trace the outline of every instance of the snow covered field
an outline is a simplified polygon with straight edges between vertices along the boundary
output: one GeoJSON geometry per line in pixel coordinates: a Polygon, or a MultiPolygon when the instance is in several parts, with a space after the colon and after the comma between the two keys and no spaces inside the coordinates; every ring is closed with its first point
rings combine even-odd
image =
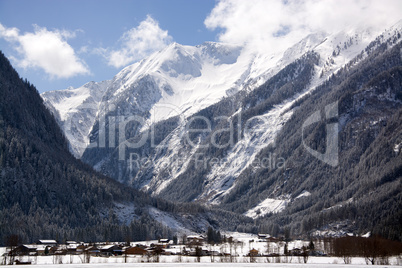
{"type": "MultiPolygon", "coordinates": [[[[29,257],[27,256],[19,257],[19,260],[25,262],[30,261],[34,267],[61,268],[59,267],[76,268],[84,267],[88,268],[93,267],[97,268],[108,267],[212,267],[260,267],[270,267],[274,268],[295,267],[293,268],[302,267],[332,268],[355,267],[379,267],[402,266],[402,258],[392,257],[389,261],[390,265],[372,265],[368,266],[365,262],[364,258],[353,258],[351,264],[344,264],[342,258],[332,257],[309,257],[308,261],[305,265],[302,258],[296,257],[288,257],[287,264],[284,256],[280,258],[281,263],[276,263],[280,260],[276,257],[255,257],[255,263],[250,263],[250,258],[241,256],[237,257],[233,257],[233,262],[229,262],[229,257],[209,256],[202,256],[198,264],[196,257],[188,256],[160,256],[159,262],[151,262],[155,259],[138,256],[131,256],[126,259],[127,263],[124,263],[125,260],[123,256],[109,257],[90,257],[90,263],[83,263],[83,256],[77,255],[68,255],[64,256],[49,256],[29,257]]],[[[0,250],[4,253],[4,247],[0,250]]]]}
{"type": "Polygon", "coordinates": [[[112,263],[108,263],[86,264],[53,264],[45,265],[41,264],[37,265],[30,265],[36,267],[59,268],[86,268],[121,267],[205,267],[212,268],[231,267],[235,268],[240,267],[261,267],[284,268],[288,267],[295,268],[301,267],[332,268],[342,268],[365,267],[390,267],[390,265],[371,265],[369,266],[365,264],[335,264],[313,263],[302,264],[276,263],[201,263],[136,263],[112,263]]]}
{"type": "MultiPolygon", "coordinates": [[[[271,253],[276,253],[283,254],[284,247],[284,243],[280,242],[272,242],[268,243],[260,239],[254,234],[234,232],[224,232],[225,237],[233,237],[233,244],[225,243],[217,245],[211,245],[203,244],[202,249],[219,252],[231,253],[232,257],[228,256],[202,256],[199,263],[196,256],[176,255],[182,251],[184,246],[189,251],[188,245],[171,245],[166,251],[169,255],[160,255],[157,263],[155,256],[150,256],[128,255],[125,259],[125,255],[107,257],[103,256],[91,256],[88,264],[85,262],[84,254],[78,255],[22,256],[15,258],[23,262],[31,262],[33,267],[41,267],[58,268],[62,267],[73,268],[84,267],[89,268],[94,267],[98,268],[107,267],[234,267],[271,267],[275,268],[292,267],[315,267],[319,268],[364,267],[389,267],[402,266],[402,256],[389,257],[389,265],[367,265],[365,259],[361,257],[353,257],[350,264],[344,264],[343,258],[324,256],[309,256],[307,263],[305,264],[302,256],[260,257],[256,257],[252,260],[247,255],[252,248],[262,254],[271,253]]],[[[289,250],[308,245],[309,241],[297,240],[293,240],[288,243],[289,250]]],[[[138,244],[148,245],[159,242],[156,240],[142,241],[132,242],[132,245],[138,244]]],[[[324,252],[324,243],[315,240],[315,249],[324,252]]],[[[6,252],[6,248],[0,246],[0,265],[5,262],[3,254],[6,252]]]]}

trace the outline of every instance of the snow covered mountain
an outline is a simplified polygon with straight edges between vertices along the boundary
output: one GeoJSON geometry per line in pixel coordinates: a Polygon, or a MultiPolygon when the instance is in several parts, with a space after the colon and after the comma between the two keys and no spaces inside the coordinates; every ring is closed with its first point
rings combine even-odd
{"type": "Polygon", "coordinates": [[[90,82],[78,88],[71,88],[63,90],[48,91],[41,94],[45,104],[55,117],[60,126],[64,132],[70,144],[70,150],[75,157],[80,158],[89,142],[89,135],[95,121],[102,98],[106,90],[110,85],[110,81],[104,81],[102,82],[90,82]]]}
{"type": "MultiPolygon", "coordinates": [[[[388,134],[391,141],[390,152],[383,152],[377,148],[388,148],[379,134],[389,128],[399,129],[398,118],[402,102],[399,84],[401,60],[400,54],[402,21],[381,34],[366,28],[352,28],[336,33],[318,33],[307,36],[299,42],[274,54],[261,54],[240,46],[208,42],[196,47],[173,44],[143,60],[125,68],[110,81],[88,84],[78,89],[71,89],[42,94],[46,103],[56,116],[61,125],[71,122],[74,127],[65,131],[75,155],[110,177],[156,196],[175,201],[198,202],[227,209],[262,221],[268,217],[278,222],[282,221],[281,215],[292,215],[299,223],[306,219],[305,228],[309,230],[314,219],[304,217],[317,213],[333,216],[333,208],[342,209],[354,205],[357,212],[374,206],[356,187],[361,184],[366,191],[376,191],[357,173],[376,174],[375,180],[382,177],[381,182],[394,183],[402,164],[398,158],[401,137],[398,133],[388,134]],[[320,109],[331,115],[332,107],[338,107],[340,164],[332,168],[309,155],[305,148],[309,146],[321,154],[325,152],[326,123],[318,124],[306,138],[301,130],[308,116],[320,109]],[[385,155],[391,165],[379,164],[378,159],[385,155]],[[368,156],[378,160],[370,160],[373,166],[367,167],[368,156]],[[329,179],[324,184],[317,180],[322,177],[329,179]],[[324,194],[328,196],[326,202],[321,201],[324,194]],[[98,86],[96,94],[90,90],[98,86]],[[300,210],[309,212],[301,215],[300,210]],[[93,109],[88,113],[88,105],[93,109]]],[[[387,185],[375,196],[397,198],[387,185]]]]}
{"type": "MultiPolygon", "coordinates": [[[[307,82],[303,88],[299,88],[296,95],[286,95],[286,98],[279,98],[273,109],[267,110],[265,114],[258,114],[265,123],[263,127],[266,131],[255,137],[244,137],[226,152],[225,163],[205,174],[208,183],[201,195],[196,197],[197,200],[212,201],[218,196],[223,197],[235,183],[236,178],[251,164],[262,148],[255,148],[262,143],[268,145],[274,141],[276,134],[293,113],[289,108],[293,103],[311,91],[352,59],[361,53],[364,49],[378,34],[365,30],[350,30],[330,35],[322,33],[312,34],[282,53],[273,56],[271,61],[262,55],[255,57],[250,65],[250,54],[236,49],[237,62],[228,56],[224,65],[211,66],[212,59],[229,53],[208,53],[203,62],[208,62],[207,67],[200,68],[186,67],[187,73],[178,75],[182,62],[194,67],[195,58],[200,58],[200,51],[213,51],[211,47],[222,46],[218,44],[208,43],[196,48],[184,47],[174,44],[163,51],[154,55],[150,59],[129,67],[116,76],[115,81],[125,81],[125,87],[116,82],[111,83],[119,86],[108,91],[116,97],[107,97],[113,103],[117,103],[120,110],[119,115],[141,115],[155,120],[143,125],[148,126],[175,115],[182,119],[175,128],[165,135],[163,146],[157,147],[150,157],[146,152],[135,152],[137,156],[148,158],[152,166],[134,171],[124,171],[124,164],[116,162],[117,156],[113,149],[106,152],[95,151],[83,158],[98,169],[123,182],[129,182],[154,194],[159,194],[185,171],[189,164],[199,152],[195,146],[189,146],[182,140],[187,137],[184,133],[189,117],[219,101],[224,97],[236,96],[235,92],[251,92],[261,84],[307,52],[314,51],[317,56],[308,77],[303,77],[307,82]],[[194,87],[196,81],[207,81],[197,70],[205,70],[215,68],[214,72],[208,72],[208,77],[214,84],[221,76],[226,83],[207,86],[205,82],[199,87],[194,87]],[[144,88],[148,90],[137,96],[154,96],[144,101],[130,101],[130,97],[135,96],[139,90],[144,88]],[[140,69],[152,70],[150,66],[155,67],[153,74],[139,79],[136,75],[140,69]],[[184,55],[183,48],[191,52],[185,55],[193,55],[181,59],[174,64],[170,59],[184,55]],[[165,165],[173,159],[183,159],[187,159],[180,165],[165,165]],[[224,72],[218,68],[230,68],[236,70],[240,80],[233,77],[234,70],[224,72]],[[162,108],[163,104],[177,114],[170,114],[162,108]],[[152,86],[144,87],[145,81],[151,81],[152,86]],[[130,91],[128,85],[136,85],[130,91]],[[181,86],[171,86],[180,82],[181,86]],[[220,74],[214,77],[211,73],[220,74]],[[164,69],[168,63],[170,68],[164,69]],[[118,97],[123,101],[115,101],[118,97]],[[208,87],[213,87],[210,92],[208,87]],[[261,69],[254,67],[259,65],[261,69]],[[161,112],[156,111],[157,107],[161,112]]],[[[126,137],[134,137],[147,128],[143,126],[126,137]]],[[[240,107],[232,114],[219,114],[232,117],[242,109],[249,109],[254,103],[247,107],[240,107]]],[[[299,70],[295,69],[292,80],[299,75],[299,70]]],[[[258,95],[258,90],[252,94],[258,95]]]]}
{"type": "MultiPolygon", "coordinates": [[[[368,56],[368,45],[380,34],[369,29],[351,28],[334,34],[321,33],[311,34],[296,44],[275,54],[258,54],[238,46],[208,42],[195,47],[173,44],[143,60],[124,69],[111,80],[102,82],[101,86],[96,83],[88,84],[78,89],[51,92],[43,94],[45,101],[65,128],[67,122],[73,122],[65,132],[77,158],[84,153],[83,159],[100,171],[118,180],[157,195],[175,199],[181,194],[171,193],[179,178],[187,176],[194,167],[194,159],[201,153],[211,158],[210,152],[199,150],[208,135],[200,135],[196,141],[188,141],[188,123],[198,116],[205,116],[212,121],[213,129],[224,123],[209,116],[224,116],[230,121],[242,114],[242,121],[258,116],[261,123],[254,123],[263,130],[247,136],[242,133],[221,152],[222,163],[214,168],[209,168],[202,174],[203,186],[197,194],[181,195],[183,201],[197,200],[218,205],[224,197],[234,189],[238,177],[249,169],[261,151],[272,144],[284,125],[294,114],[293,106],[352,60],[354,65],[368,56]],[[134,158],[142,160],[143,165],[134,167],[128,162],[134,158]],[[99,107],[89,113],[83,104],[99,107]],[[144,138],[141,148],[131,148],[138,142],[144,138]],[[147,138],[149,134],[158,136],[158,142],[147,138]],[[92,145],[84,152],[83,143],[92,145]],[[256,107],[268,106],[257,111],[256,107]],[[270,99],[269,107],[265,102],[270,99]]],[[[381,44],[390,37],[400,39],[401,22],[382,34],[377,40],[381,44]]]]}
{"type": "Polygon", "coordinates": [[[125,68],[111,80],[100,82],[90,82],[76,89],[72,88],[45,92],[42,96],[48,108],[53,112],[63,129],[70,143],[72,153],[79,159],[89,144],[89,135],[91,131],[96,134],[96,130],[92,131],[95,121],[110,116],[111,108],[118,110],[118,115],[139,115],[146,120],[143,126],[148,126],[168,118],[180,115],[187,117],[217,102],[221,99],[232,95],[241,90],[250,90],[260,85],[284,67],[321,42],[325,34],[316,34],[308,37],[300,44],[294,48],[267,55],[261,55],[237,45],[208,42],[198,46],[185,46],[175,43],[139,62],[125,68]]]}

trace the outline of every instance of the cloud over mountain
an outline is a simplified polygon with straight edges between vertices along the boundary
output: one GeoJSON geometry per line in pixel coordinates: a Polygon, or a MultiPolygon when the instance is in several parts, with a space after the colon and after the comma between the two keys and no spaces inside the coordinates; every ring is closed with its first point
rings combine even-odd
{"type": "Polygon", "coordinates": [[[160,50],[172,42],[173,38],[168,33],[168,31],[161,29],[158,22],[149,15],[148,15],[146,19],[141,22],[138,26],[127,31],[123,34],[119,41],[119,49],[102,49],[100,50],[107,60],[109,65],[119,68],[142,59],[156,51],[160,50]]]}
{"type": "Polygon", "coordinates": [[[247,44],[253,49],[276,51],[295,43],[308,34],[319,31],[333,33],[350,26],[369,25],[372,29],[381,31],[386,27],[396,23],[400,18],[400,11],[402,7],[402,2],[395,0],[376,1],[340,0],[315,0],[289,1],[275,0],[271,1],[257,0],[248,1],[228,0],[220,0],[205,20],[206,27],[212,30],[221,29],[218,39],[223,42],[247,44]]]}
{"type": "Polygon", "coordinates": [[[67,41],[67,40],[76,36],[76,32],[54,29],[56,30],[48,30],[47,28],[34,25],[34,31],[32,32],[20,33],[20,30],[16,28],[8,28],[0,24],[0,37],[11,43],[16,44],[14,48],[19,54],[19,58],[13,57],[13,60],[20,66],[24,68],[39,68],[45,71],[52,78],[69,78],[78,75],[91,73],[85,62],[78,57],[74,49],[67,41]]]}

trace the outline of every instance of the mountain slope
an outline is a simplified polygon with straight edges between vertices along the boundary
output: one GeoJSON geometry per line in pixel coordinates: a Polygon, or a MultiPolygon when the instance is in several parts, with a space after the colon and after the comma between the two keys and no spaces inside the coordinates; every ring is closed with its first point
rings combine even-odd
{"type": "MultiPolygon", "coordinates": [[[[103,120],[101,129],[105,134],[106,146],[87,149],[82,159],[104,173],[118,180],[135,186],[156,195],[165,192],[165,197],[189,201],[193,199],[184,197],[190,195],[195,199],[212,202],[215,197],[223,195],[231,188],[238,175],[251,164],[261,148],[255,149],[256,145],[273,143],[277,133],[294,111],[288,109],[295,101],[314,89],[356,56],[357,62],[368,55],[363,52],[375,34],[366,29],[355,29],[332,34],[319,33],[308,36],[284,52],[279,60],[275,58],[264,65],[275,63],[279,69],[272,68],[259,72],[260,77],[271,77],[266,84],[253,90],[249,88],[228,96],[222,101],[203,109],[204,112],[196,112],[194,116],[181,113],[163,122],[159,121],[147,129],[148,123],[128,120],[123,139],[117,138],[120,128],[116,132],[112,147],[108,146],[111,129],[118,128],[117,117],[123,115],[120,123],[131,114],[146,119],[149,107],[140,109],[147,102],[127,103],[123,102],[133,96],[147,96],[145,89],[153,88],[154,91],[158,91],[158,86],[150,81],[150,76],[146,76],[148,83],[138,84],[136,93],[125,90],[126,94],[122,101],[111,103],[123,103],[116,110],[108,113],[109,117],[117,121],[110,126],[106,116],[100,116],[103,120]],[[197,195],[190,194],[194,189],[183,194],[169,193],[163,189],[181,176],[186,177],[196,169],[189,163],[197,156],[206,153],[196,148],[199,141],[190,143],[186,142],[188,123],[198,116],[204,116],[212,125],[212,132],[216,132],[214,124],[224,124],[223,119],[214,119],[225,115],[236,129],[236,119],[240,114],[244,122],[256,115],[265,122],[264,126],[256,124],[267,131],[256,136],[235,140],[218,156],[224,162],[217,168],[208,168],[198,175],[207,177],[208,185],[197,195]],[[295,64],[286,65],[290,61],[304,54],[312,48],[314,53],[295,64]],[[135,149],[126,151],[138,141],[145,141],[135,149]],[[143,168],[139,168],[138,162],[142,162],[143,168]],[[138,93],[141,88],[142,95],[138,93]]],[[[90,139],[96,143],[100,137],[98,130],[90,139]]],[[[177,184],[171,184],[168,189],[177,189],[177,184]]],[[[247,80],[249,84],[258,83],[251,79],[247,80]]],[[[207,154],[206,160],[212,155],[207,154]]],[[[188,184],[184,183],[178,189],[188,184]]],[[[96,124],[94,130],[99,128],[96,124]]],[[[391,28],[388,33],[393,33],[391,28]]],[[[201,138],[200,143],[205,141],[201,138]]]]}
{"type": "Polygon", "coordinates": [[[279,226],[286,227],[295,234],[310,232],[318,234],[336,221],[345,227],[343,232],[362,232],[371,231],[393,239],[401,239],[401,231],[400,222],[402,217],[401,204],[402,160],[399,148],[402,132],[401,126],[402,104],[402,78],[401,43],[391,37],[385,42],[374,42],[368,57],[355,66],[353,61],[310,95],[303,98],[292,106],[295,111],[278,135],[273,146],[265,148],[257,157],[262,158],[275,154],[286,159],[286,168],[272,169],[265,167],[249,168],[239,175],[235,186],[223,199],[219,206],[255,217],[263,217],[259,223],[266,226],[264,231],[280,230],[279,226]],[[330,139],[327,123],[337,123],[339,144],[337,148],[339,163],[333,167],[313,156],[307,151],[306,146],[324,155],[328,146],[326,140],[330,139]],[[303,123],[317,111],[322,111],[335,103],[338,108],[335,118],[330,121],[321,120],[304,129],[303,123]],[[280,213],[272,215],[268,206],[275,202],[284,202],[280,213]]]}
{"type": "MultiPolygon", "coordinates": [[[[0,61],[0,128],[0,243],[5,242],[6,237],[11,234],[19,234],[23,242],[32,242],[39,238],[48,237],[63,239],[67,237],[85,240],[89,240],[117,238],[122,235],[120,231],[108,234],[104,231],[121,224],[111,216],[109,209],[114,209],[114,202],[127,202],[137,206],[147,203],[138,199],[141,194],[137,192],[126,188],[112,180],[94,172],[91,168],[76,160],[68,151],[68,144],[51,113],[46,109],[40,96],[33,85],[21,80],[6,58],[1,53],[0,61]],[[91,228],[91,232],[86,232],[86,228],[91,228]]],[[[133,221],[134,226],[138,223],[133,221]]]]}
{"type": "Polygon", "coordinates": [[[97,82],[90,82],[77,89],[72,88],[64,90],[52,91],[45,92],[41,95],[45,104],[55,117],[70,144],[70,150],[78,159],[82,154],[89,142],[89,136],[95,121],[100,103],[104,94],[110,83],[110,81],[97,82]]]}

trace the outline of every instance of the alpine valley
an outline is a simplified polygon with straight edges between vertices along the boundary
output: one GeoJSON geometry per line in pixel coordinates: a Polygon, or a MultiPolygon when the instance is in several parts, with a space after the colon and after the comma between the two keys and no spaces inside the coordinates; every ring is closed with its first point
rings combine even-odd
{"type": "MultiPolygon", "coordinates": [[[[144,59],[123,69],[112,79],[99,82],[90,82],[80,87],[45,92],[39,97],[33,86],[19,78],[6,59],[2,59],[0,88],[21,90],[20,95],[36,101],[5,100],[1,107],[0,149],[6,154],[14,154],[14,162],[1,158],[0,223],[15,222],[2,236],[15,232],[14,227],[20,223],[21,236],[31,241],[44,234],[39,231],[32,233],[19,219],[39,225],[48,224],[49,237],[65,232],[86,239],[124,240],[125,235],[145,229],[134,235],[145,237],[171,236],[175,232],[204,232],[211,226],[216,229],[283,236],[287,231],[292,236],[332,235],[374,233],[390,239],[402,241],[402,20],[382,33],[363,27],[350,28],[334,33],[318,32],[307,36],[295,44],[274,52],[256,52],[246,46],[209,42],[196,46],[186,46],[174,43],[144,59]],[[22,105],[11,114],[6,106],[12,103],[22,105]],[[5,193],[17,188],[19,194],[9,199],[5,193]],[[43,173],[33,177],[31,169],[37,168],[43,173]],[[37,192],[45,192],[44,199],[35,198],[37,192]],[[84,223],[78,221],[83,217],[89,220],[84,223]]],[[[1,95],[13,97],[10,89],[1,95]]]]}

